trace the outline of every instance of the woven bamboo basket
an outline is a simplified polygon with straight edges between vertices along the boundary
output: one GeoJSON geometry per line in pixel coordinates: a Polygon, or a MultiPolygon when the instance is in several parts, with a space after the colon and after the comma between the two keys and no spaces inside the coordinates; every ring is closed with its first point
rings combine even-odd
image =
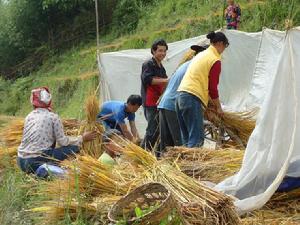
{"type": "Polygon", "coordinates": [[[168,216],[172,209],[176,208],[170,191],[161,184],[159,183],[148,183],[137,188],[122,198],[117,202],[113,206],[109,212],[108,215],[109,220],[114,223],[117,223],[126,218],[126,224],[153,225],[158,225],[160,222],[162,220],[168,216]],[[138,206],[142,211],[150,208],[155,206],[152,211],[150,211],[139,217],[136,216],[135,210],[138,206]]]}

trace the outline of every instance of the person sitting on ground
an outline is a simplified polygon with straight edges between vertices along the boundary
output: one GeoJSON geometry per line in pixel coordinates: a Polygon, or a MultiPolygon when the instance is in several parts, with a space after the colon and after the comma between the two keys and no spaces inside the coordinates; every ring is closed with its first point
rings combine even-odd
{"type": "Polygon", "coordinates": [[[126,103],[119,101],[108,101],[103,103],[101,107],[100,112],[97,117],[102,121],[104,125],[106,130],[111,129],[116,129],[126,138],[131,141],[137,141],[140,139],[135,123],[135,113],[139,108],[142,104],[142,99],[140,95],[130,95],[128,98],[126,103]],[[125,118],[127,118],[129,122],[130,127],[130,131],[129,131],[125,122],[125,118]]]}
{"type": "Polygon", "coordinates": [[[206,36],[210,41],[210,47],[193,58],[182,80],[178,89],[178,94],[176,97],[176,112],[180,127],[182,137],[183,145],[191,148],[194,147],[201,147],[204,143],[204,126],[203,111],[208,106],[208,102],[210,101],[215,112],[222,118],[224,114],[219,99],[218,86],[221,69],[221,55],[229,45],[228,39],[223,32],[211,32],[206,36]]]}
{"type": "Polygon", "coordinates": [[[227,0],[227,4],[228,4],[227,8],[225,10],[225,17],[227,24],[227,29],[233,29],[237,30],[239,26],[241,15],[241,9],[239,5],[234,3],[234,0],[227,0]]]}
{"type": "Polygon", "coordinates": [[[18,154],[17,163],[21,170],[27,173],[35,173],[40,166],[44,164],[54,165],[77,153],[79,153],[82,142],[95,140],[97,133],[93,131],[84,133],[82,136],[72,137],[65,136],[62,123],[58,115],[52,112],[51,101],[51,95],[49,89],[46,87],[41,87],[32,90],[30,99],[33,106],[34,110],[28,114],[25,120],[22,139],[20,146],[18,148],[18,154]],[[56,143],[62,147],[55,148],[56,143]]]}
{"type": "Polygon", "coordinates": [[[144,114],[147,121],[148,122],[145,135],[140,147],[155,151],[154,147],[159,135],[158,126],[159,122],[157,106],[158,100],[162,94],[168,82],[168,78],[166,74],[166,71],[162,64],[162,60],[165,58],[168,47],[166,41],[162,39],[157,39],[152,45],[151,50],[152,58],[143,63],[142,67],[141,80],[141,94],[143,101],[144,114]]]}
{"type": "Polygon", "coordinates": [[[162,97],[158,106],[159,112],[159,118],[160,138],[161,136],[160,145],[160,154],[164,151],[167,146],[180,146],[182,142],[181,141],[181,136],[180,129],[175,109],[175,100],[178,93],[177,90],[186,71],[191,62],[191,59],[200,52],[208,48],[208,45],[202,46],[196,45],[192,45],[190,50],[193,50],[193,53],[186,62],[179,66],[171,77],[167,87],[162,97]]]}

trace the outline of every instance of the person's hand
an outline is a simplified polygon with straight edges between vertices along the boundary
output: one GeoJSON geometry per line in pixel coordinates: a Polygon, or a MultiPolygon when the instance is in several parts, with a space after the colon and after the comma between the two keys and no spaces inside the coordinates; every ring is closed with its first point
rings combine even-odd
{"type": "Polygon", "coordinates": [[[115,158],[114,157],[121,154],[123,150],[121,146],[118,145],[112,141],[108,141],[110,142],[104,144],[107,155],[108,153],[111,157],[115,158]]]}
{"type": "Polygon", "coordinates": [[[207,110],[206,114],[207,118],[207,120],[213,122],[216,117],[215,115],[217,114],[213,113],[215,112],[211,110],[207,110]]]}
{"type": "Polygon", "coordinates": [[[142,140],[138,137],[136,138],[134,138],[133,141],[134,144],[139,145],[141,141],[142,140]]]}
{"type": "Polygon", "coordinates": [[[97,136],[99,134],[95,131],[87,131],[89,132],[84,132],[82,136],[83,143],[84,142],[86,142],[94,140],[97,136]]]}
{"type": "Polygon", "coordinates": [[[222,109],[223,108],[218,108],[217,111],[217,113],[220,118],[224,118],[224,113],[222,109]]]}

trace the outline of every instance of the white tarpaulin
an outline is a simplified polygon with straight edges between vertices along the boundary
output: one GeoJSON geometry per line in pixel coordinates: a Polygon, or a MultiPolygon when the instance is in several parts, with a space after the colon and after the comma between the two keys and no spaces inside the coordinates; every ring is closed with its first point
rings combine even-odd
{"type": "MultiPolygon", "coordinates": [[[[256,127],[248,142],[241,170],[235,175],[227,179],[216,186],[218,190],[234,195],[239,199],[234,203],[244,213],[261,207],[267,202],[277,189],[285,175],[300,177],[300,124],[299,120],[300,108],[298,101],[300,93],[300,26],[287,32],[274,31],[267,29],[258,33],[248,33],[236,31],[224,31],[230,41],[230,46],[224,53],[222,59],[222,73],[220,83],[220,97],[223,104],[235,111],[243,110],[257,106],[261,108],[256,127]]],[[[143,61],[150,57],[150,49],[145,50],[131,50],[101,54],[98,59],[101,77],[103,95],[106,100],[110,99],[125,100],[131,94],[140,93],[140,74],[143,61]]],[[[170,44],[167,59],[163,62],[169,76],[173,73],[185,51],[193,44],[206,42],[205,35],[170,44]]],[[[141,112],[138,118],[140,130],[144,128],[145,121],[141,112]]]]}
{"type": "Polygon", "coordinates": [[[227,179],[216,186],[217,190],[233,195],[241,200],[236,201],[236,206],[243,212],[250,211],[261,207],[267,202],[277,189],[285,175],[297,177],[300,177],[300,123],[299,119],[300,111],[299,103],[300,91],[300,28],[288,31],[278,59],[275,54],[274,59],[278,62],[274,69],[275,73],[272,77],[267,78],[263,78],[270,86],[266,99],[262,105],[256,127],[249,140],[243,161],[241,170],[235,175],[227,179]]]}
{"type": "MultiPolygon", "coordinates": [[[[220,91],[220,99],[225,106],[235,111],[241,111],[261,105],[266,93],[278,62],[279,53],[284,43],[285,33],[266,29],[264,31],[256,33],[250,33],[228,30],[224,31],[229,40],[230,44],[222,56],[222,73],[219,87],[220,91]]],[[[150,49],[135,49],[133,50],[126,50],[117,52],[103,53],[98,58],[101,77],[101,93],[102,101],[109,100],[121,100],[125,101],[130,94],[140,94],[141,81],[140,78],[141,69],[143,62],[151,57],[150,49]]],[[[169,77],[175,71],[184,54],[191,45],[209,43],[204,34],[201,36],[184,40],[178,42],[170,43],[166,58],[163,62],[169,77]]],[[[137,113],[136,121],[139,132],[143,134],[147,125],[141,108],[137,113]]]]}

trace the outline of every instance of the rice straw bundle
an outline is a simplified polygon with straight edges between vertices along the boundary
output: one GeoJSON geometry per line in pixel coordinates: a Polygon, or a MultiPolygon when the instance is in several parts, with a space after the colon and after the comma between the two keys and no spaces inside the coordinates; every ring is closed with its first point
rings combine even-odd
{"type": "Polygon", "coordinates": [[[286,207],[282,207],[279,209],[269,209],[265,207],[262,207],[264,208],[250,213],[246,217],[241,220],[243,225],[297,225],[299,224],[300,218],[299,211],[296,211],[296,210],[292,213],[286,212],[284,211],[286,207]]]}
{"type": "MultiPolygon", "coordinates": [[[[67,169],[68,175],[67,179],[63,180],[60,184],[61,188],[60,196],[67,196],[71,190],[71,192],[77,189],[88,197],[93,196],[98,196],[102,194],[108,194],[121,195],[127,193],[128,189],[127,184],[126,184],[116,176],[115,177],[110,168],[90,156],[80,156],[74,161],[66,160],[61,164],[67,169]]],[[[57,193],[57,186],[59,185],[54,182],[52,186],[47,188],[50,195],[55,196],[57,193]]]]}
{"type": "Polygon", "coordinates": [[[227,224],[240,224],[240,220],[234,208],[232,200],[224,194],[217,192],[189,177],[164,161],[158,162],[153,155],[132,143],[128,143],[128,144],[123,151],[126,156],[133,160],[133,162],[145,167],[148,171],[145,172],[142,177],[145,181],[143,182],[159,182],[166,186],[172,193],[175,199],[180,204],[181,208],[180,212],[187,224],[204,224],[208,225],[227,224]]]}
{"type": "MultiPolygon", "coordinates": [[[[99,133],[99,134],[103,134],[104,130],[103,126],[97,122],[96,121],[97,116],[99,109],[99,103],[96,96],[95,94],[91,95],[87,98],[85,107],[87,120],[85,124],[81,127],[79,133],[82,134],[85,132],[90,131],[95,131],[99,133]]],[[[102,135],[98,135],[95,140],[83,143],[82,148],[82,152],[91,156],[98,159],[102,154],[103,153],[102,142],[102,135]]]]}
{"type": "Polygon", "coordinates": [[[80,203],[74,200],[73,200],[65,202],[61,201],[50,201],[44,202],[45,206],[33,208],[34,209],[29,210],[30,212],[42,214],[42,215],[46,220],[48,225],[49,224],[57,224],[58,221],[64,219],[66,215],[70,216],[70,220],[74,220],[79,217],[77,216],[80,215],[84,215],[85,218],[90,219],[94,217],[98,214],[99,211],[95,205],[87,203],[81,202],[80,203]]]}
{"type": "Polygon", "coordinates": [[[62,121],[64,129],[65,135],[72,136],[76,136],[78,133],[79,128],[80,130],[80,121],[76,119],[63,119],[62,121]]]}
{"type": "Polygon", "coordinates": [[[152,168],[155,163],[157,163],[156,157],[149,152],[145,150],[131,142],[128,142],[123,151],[124,156],[125,156],[124,158],[133,163],[141,165],[147,168],[152,168]]]}
{"type": "Polygon", "coordinates": [[[11,148],[6,148],[0,147],[0,159],[2,159],[7,156],[10,157],[15,157],[17,153],[17,149],[13,147],[11,148]]]}
{"type": "Polygon", "coordinates": [[[174,162],[175,165],[179,167],[182,172],[189,176],[194,178],[204,180],[208,180],[217,183],[234,174],[240,169],[244,154],[244,151],[233,149],[211,150],[212,149],[198,148],[173,147],[168,149],[168,153],[164,154],[163,158],[171,162],[174,162]]]}
{"type": "Polygon", "coordinates": [[[8,124],[8,126],[1,132],[1,136],[6,146],[7,147],[11,148],[12,147],[17,147],[20,145],[22,138],[23,131],[24,125],[24,120],[22,119],[16,119],[14,120],[8,124]]]}
{"type": "Polygon", "coordinates": [[[249,217],[242,219],[242,224],[245,225],[299,225],[299,221],[300,221],[299,215],[289,216],[282,214],[273,213],[272,217],[266,217],[264,213],[260,213],[253,217],[249,217]]]}
{"type": "Polygon", "coordinates": [[[170,190],[180,206],[179,211],[184,221],[188,224],[197,224],[201,225],[204,224],[209,225],[222,224],[240,224],[239,218],[236,212],[232,201],[229,197],[210,188],[198,182],[194,179],[184,174],[167,164],[163,164],[156,166],[148,179],[152,181],[160,182],[170,190]]]}
{"type": "MultiPolygon", "coordinates": [[[[207,108],[205,114],[210,114],[210,118],[206,116],[216,127],[223,128],[231,138],[235,141],[240,140],[245,147],[251,134],[255,127],[256,122],[255,117],[257,113],[256,109],[250,111],[242,112],[224,112],[224,116],[223,118],[219,118],[219,117],[215,111],[210,108],[207,108]]],[[[241,143],[236,143],[239,144],[241,143]]]]}
{"type": "Polygon", "coordinates": [[[188,61],[192,59],[195,55],[195,51],[191,49],[189,49],[184,55],[179,64],[178,67],[188,61]]]}

